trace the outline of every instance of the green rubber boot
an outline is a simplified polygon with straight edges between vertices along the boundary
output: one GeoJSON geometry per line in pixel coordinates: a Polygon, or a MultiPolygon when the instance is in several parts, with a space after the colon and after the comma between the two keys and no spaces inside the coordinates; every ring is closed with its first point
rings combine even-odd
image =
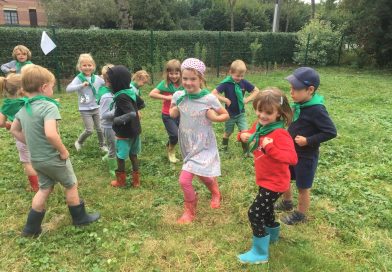
{"type": "Polygon", "coordinates": [[[117,168],[117,160],[114,158],[109,158],[107,159],[109,170],[109,174],[110,172],[111,177],[115,178],[116,177],[115,172],[115,171],[117,168]]]}

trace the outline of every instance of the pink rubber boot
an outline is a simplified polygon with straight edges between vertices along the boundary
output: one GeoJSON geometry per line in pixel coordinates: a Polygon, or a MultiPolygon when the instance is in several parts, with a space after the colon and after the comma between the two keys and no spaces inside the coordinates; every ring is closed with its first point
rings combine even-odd
{"type": "Polygon", "coordinates": [[[211,193],[211,199],[210,206],[212,209],[216,209],[220,207],[221,194],[220,193],[218,185],[217,179],[215,176],[213,179],[213,182],[209,184],[206,184],[207,187],[211,193]]]}
{"type": "Polygon", "coordinates": [[[184,202],[184,212],[183,214],[177,221],[178,224],[185,224],[190,223],[195,219],[196,215],[197,199],[197,195],[194,200],[190,202],[184,202]]]}

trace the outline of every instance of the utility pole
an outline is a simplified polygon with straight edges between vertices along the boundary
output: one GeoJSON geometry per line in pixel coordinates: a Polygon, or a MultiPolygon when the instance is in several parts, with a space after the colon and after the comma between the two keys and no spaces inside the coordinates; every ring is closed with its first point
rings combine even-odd
{"type": "Polygon", "coordinates": [[[274,15],[273,19],[272,32],[279,32],[279,28],[280,14],[280,9],[282,5],[283,0],[275,0],[275,6],[274,15]]]}

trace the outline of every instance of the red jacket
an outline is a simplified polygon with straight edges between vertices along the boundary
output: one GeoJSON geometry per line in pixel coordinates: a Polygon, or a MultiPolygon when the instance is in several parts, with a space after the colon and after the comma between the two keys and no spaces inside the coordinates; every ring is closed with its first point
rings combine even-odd
{"type": "MultiPolygon", "coordinates": [[[[256,184],[274,192],[284,192],[288,190],[290,185],[290,176],[289,165],[295,165],[298,161],[293,141],[289,133],[284,129],[277,129],[272,132],[264,136],[261,136],[259,140],[259,146],[253,151],[254,157],[254,163],[256,175],[256,184]],[[273,142],[265,146],[265,149],[262,148],[262,144],[264,137],[273,138],[273,142]]],[[[240,134],[245,132],[254,133],[256,129],[257,122],[255,122],[250,130],[240,132],[236,138],[240,141],[240,134]]]]}

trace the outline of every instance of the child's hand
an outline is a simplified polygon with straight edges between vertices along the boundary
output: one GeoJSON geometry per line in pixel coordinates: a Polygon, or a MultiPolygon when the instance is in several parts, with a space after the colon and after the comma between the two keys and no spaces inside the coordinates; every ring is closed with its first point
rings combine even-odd
{"type": "Polygon", "coordinates": [[[54,101],[60,102],[60,98],[57,98],[53,100],[56,100],[54,101]]]}
{"type": "Polygon", "coordinates": [[[231,104],[231,100],[230,100],[226,98],[226,100],[224,101],[227,106],[230,106],[231,104]]]}
{"type": "Polygon", "coordinates": [[[243,100],[244,104],[247,104],[249,101],[248,97],[243,100]]]}
{"type": "Polygon", "coordinates": [[[8,130],[10,130],[12,123],[12,122],[7,121],[5,125],[5,128],[8,130]]]}
{"type": "Polygon", "coordinates": [[[137,114],[140,121],[142,117],[141,111],[137,111],[137,114]]]}
{"type": "Polygon", "coordinates": [[[16,71],[16,69],[14,68],[12,68],[10,69],[9,70],[10,73],[15,73],[16,71]]]}
{"type": "Polygon", "coordinates": [[[166,97],[165,95],[165,100],[170,100],[171,102],[173,95],[167,95],[166,97]]]}
{"type": "Polygon", "coordinates": [[[263,149],[264,148],[269,144],[273,142],[273,139],[272,138],[264,137],[262,144],[263,149]]]}
{"type": "Polygon", "coordinates": [[[251,135],[250,133],[245,132],[240,134],[240,138],[242,142],[246,143],[248,142],[251,135]]]}
{"type": "Polygon", "coordinates": [[[89,86],[89,82],[85,81],[84,83],[83,81],[83,86],[85,87],[89,86]]]}
{"type": "Polygon", "coordinates": [[[298,144],[300,146],[305,146],[307,145],[307,141],[306,137],[305,137],[298,135],[297,135],[294,140],[296,144],[298,144]]]}
{"type": "Polygon", "coordinates": [[[208,109],[206,113],[206,116],[210,121],[215,122],[218,116],[218,115],[214,109],[208,109]]]}
{"type": "Polygon", "coordinates": [[[60,159],[64,160],[68,159],[69,155],[69,153],[67,149],[63,150],[65,151],[60,152],[60,159]]]}

